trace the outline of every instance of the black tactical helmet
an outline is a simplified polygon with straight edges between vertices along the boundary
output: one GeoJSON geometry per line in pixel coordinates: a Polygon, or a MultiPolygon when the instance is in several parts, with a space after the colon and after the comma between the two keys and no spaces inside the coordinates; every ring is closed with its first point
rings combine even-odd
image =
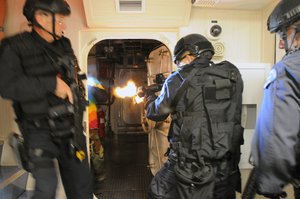
{"type": "Polygon", "coordinates": [[[283,28],[287,28],[288,27],[295,22],[299,20],[300,20],[300,1],[298,0],[281,0],[278,4],[274,9],[270,15],[267,22],[268,30],[272,33],[280,31],[282,31],[283,28]]]}
{"type": "Polygon", "coordinates": [[[57,14],[56,13],[64,15],[69,15],[71,12],[69,4],[64,0],[26,0],[25,4],[23,8],[23,14],[27,19],[27,20],[33,22],[34,12],[39,9],[42,10],[49,12],[53,14],[57,14]]]}
{"type": "Polygon", "coordinates": [[[175,64],[179,64],[178,63],[181,59],[183,54],[188,51],[191,54],[197,57],[204,52],[210,51],[212,57],[214,53],[214,48],[210,42],[203,36],[199,34],[191,34],[181,38],[177,43],[174,49],[174,60],[175,64]]]}

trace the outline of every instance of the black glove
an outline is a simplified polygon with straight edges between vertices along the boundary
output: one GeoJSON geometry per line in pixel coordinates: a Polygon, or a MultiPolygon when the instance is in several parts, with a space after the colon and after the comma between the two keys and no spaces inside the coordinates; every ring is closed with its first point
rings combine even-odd
{"type": "Polygon", "coordinates": [[[157,96],[153,93],[154,94],[145,95],[146,102],[145,105],[145,109],[147,109],[148,105],[152,102],[156,100],[157,96]]]}
{"type": "Polygon", "coordinates": [[[144,86],[141,86],[137,88],[137,96],[141,97],[139,98],[145,97],[146,93],[146,90],[144,86]]]}
{"type": "Polygon", "coordinates": [[[155,101],[157,97],[154,93],[153,94],[147,95],[145,96],[147,101],[155,101]]]}

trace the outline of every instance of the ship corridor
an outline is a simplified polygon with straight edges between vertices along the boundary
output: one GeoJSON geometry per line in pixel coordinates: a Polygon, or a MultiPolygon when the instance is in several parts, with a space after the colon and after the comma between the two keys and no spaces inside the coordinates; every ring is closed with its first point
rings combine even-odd
{"type": "MultiPolygon", "coordinates": [[[[152,83],[153,75],[170,70],[171,66],[171,62],[170,53],[164,49],[165,47],[160,41],[148,39],[113,39],[111,40],[103,40],[95,44],[88,54],[88,78],[94,78],[104,87],[108,94],[108,101],[101,104],[100,100],[95,101],[99,113],[102,109],[105,113],[105,118],[106,122],[105,127],[105,136],[101,140],[101,144],[104,149],[104,159],[102,163],[105,169],[100,169],[102,173],[97,175],[97,166],[92,166],[95,170],[94,174],[95,180],[94,193],[100,199],[146,199],[147,190],[152,177],[151,168],[149,168],[149,156],[148,135],[142,127],[141,113],[145,111],[142,104],[135,104],[132,97],[119,98],[114,92],[116,87],[124,88],[129,81],[133,81],[136,87],[147,85],[147,83],[152,83]]],[[[90,124],[90,133],[92,132],[90,124]]]]}
{"type": "Polygon", "coordinates": [[[95,182],[94,191],[96,196],[100,199],[146,199],[146,195],[147,189],[152,177],[151,171],[148,167],[148,134],[121,134],[107,139],[104,145],[105,155],[105,159],[104,163],[105,167],[104,171],[105,175],[105,179],[100,182],[95,182]]]}

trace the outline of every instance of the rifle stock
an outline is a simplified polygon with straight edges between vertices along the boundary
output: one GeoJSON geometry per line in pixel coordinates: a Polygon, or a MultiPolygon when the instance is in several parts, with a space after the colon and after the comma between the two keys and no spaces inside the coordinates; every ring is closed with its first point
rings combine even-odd
{"type": "Polygon", "coordinates": [[[256,172],[254,167],[251,171],[245,186],[245,188],[242,194],[242,199],[254,199],[256,195],[257,190],[256,187],[256,172]]]}

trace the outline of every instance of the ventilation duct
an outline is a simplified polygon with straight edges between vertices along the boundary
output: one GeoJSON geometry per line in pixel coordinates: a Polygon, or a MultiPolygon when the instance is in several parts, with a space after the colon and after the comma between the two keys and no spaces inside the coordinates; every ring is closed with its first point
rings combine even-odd
{"type": "Polygon", "coordinates": [[[116,4],[116,10],[117,12],[132,13],[140,13],[144,12],[145,8],[145,0],[115,0],[116,4]]]}
{"type": "Polygon", "coordinates": [[[171,28],[176,28],[188,25],[190,19],[190,15],[192,7],[190,0],[121,0],[82,0],[86,18],[88,28],[110,28],[114,27],[123,28],[164,28],[162,29],[171,28]]]}
{"type": "Polygon", "coordinates": [[[214,48],[215,52],[214,57],[223,57],[225,52],[225,47],[223,42],[218,41],[216,42],[212,42],[212,44],[214,48]]]}
{"type": "Polygon", "coordinates": [[[192,3],[197,6],[202,7],[213,7],[221,1],[219,0],[193,0],[193,1],[192,3]]]}

